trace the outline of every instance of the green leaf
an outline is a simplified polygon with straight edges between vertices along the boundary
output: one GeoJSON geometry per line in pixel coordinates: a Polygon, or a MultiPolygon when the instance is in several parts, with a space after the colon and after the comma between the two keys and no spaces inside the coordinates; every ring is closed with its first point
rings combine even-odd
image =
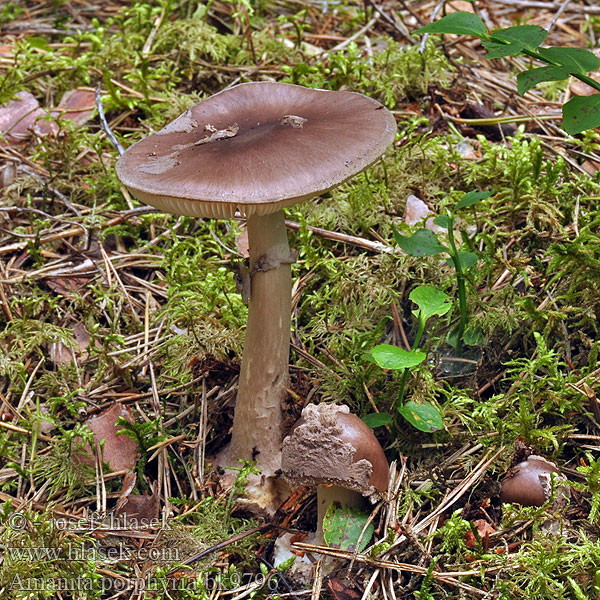
{"type": "Polygon", "coordinates": [[[555,47],[539,48],[537,51],[541,56],[559,66],[563,66],[567,68],[571,74],[576,73],[586,73],[600,68],[600,59],[591,52],[581,48],[555,47]]]}
{"type": "Polygon", "coordinates": [[[410,423],[416,428],[421,431],[429,433],[436,431],[443,428],[443,419],[441,413],[436,407],[429,403],[418,404],[413,401],[409,401],[398,408],[398,412],[410,423]]]}
{"type": "Polygon", "coordinates": [[[487,28],[481,19],[473,13],[460,11],[447,15],[437,21],[417,30],[415,33],[445,33],[471,35],[478,37],[483,37],[487,36],[487,28]]]}
{"type": "Polygon", "coordinates": [[[492,195],[493,191],[470,191],[464,195],[462,199],[455,205],[454,210],[456,210],[470,206],[475,204],[488,197],[492,195]]]}
{"type": "Polygon", "coordinates": [[[425,320],[434,315],[444,316],[452,307],[449,296],[443,292],[432,286],[426,285],[422,285],[413,289],[408,298],[419,307],[421,317],[425,320]]]}
{"type": "Polygon", "coordinates": [[[365,352],[361,355],[361,358],[362,360],[370,362],[375,363],[375,360],[370,350],[365,352]]]}
{"type": "Polygon", "coordinates": [[[572,135],[579,133],[585,130],[594,128],[600,126],[600,95],[597,94],[589,96],[574,96],[570,101],[563,105],[563,124],[566,132],[572,135]]]}
{"type": "Polygon", "coordinates": [[[523,95],[532,88],[544,81],[557,81],[565,79],[569,77],[569,70],[562,66],[549,66],[545,67],[537,68],[518,73],[517,78],[517,89],[519,94],[523,95]]]}
{"type": "Polygon", "coordinates": [[[26,42],[30,47],[38,49],[48,49],[48,42],[45,38],[33,36],[26,38],[26,42]]]}
{"type": "Polygon", "coordinates": [[[488,53],[485,58],[491,59],[517,55],[522,53],[523,49],[523,45],[515,42],[506,44],[501,42],[497,42],[492,40],[483,40],[482,44],[488,53]]]}
{"type": "Polygon", "coordinates": [[[457,349],[461,340],[458,339],[458,327],[453,327],[448,333],[446,337],[446,339],[447,343],[455,349],[457,349]]]}
{"type": "Polygon", "coordinates": [[[435,235],[429,229],[419,229],[411,237],[403,236],[394,229],[394,237],[399,246],[408,254],[412,256],[419,257],[432,256],[441,253],[446,252],[447,248],[439,242],[435,235]]]}
{"type": "Polygon", "coordinates": [[[340,505],[339,503],[334,502],[329,507],[323,519],[323,534],[325,541],[329,546],[333,546],[345,550],[354,551],[356,548],[360,553],[369,544],[374,532],[374,526],[371,522],[368,526],[367,523],[370,515],[364,513],[356,509],[340,505]],[[366,530],[357,548],[358,542],[365,525],[366,530]]]}
{"type": "Polygon", "coordinates": [[[289,558],[281,563],[277,565],[276,569],[278,573],[283,573],[292,566],[295,561],[298,557],[294,555],[289,558]]]}
{"type": "Polygon", "coordinates": [[[462,264],[463,270],[466,271],[472,267],[476,264],[479,258],[477,254],[472,252],[466,251],[460,251],[457,253],[459,259],[462,264]]]}
{"type": "Polygon", "coordinates": [[[484,339],[483,331],[478,328],[470,328],[466,330],[463,336],[463,342],[470,346],[478,346],[482,344],[484,339]]]}
{"type": "Polygon", "coordinates": [[[376,346],[371,350],[371,354],[376,364],[382,368],[396,370],[415,367],[424,361],[426,357],[426,353],[417,351],[408,351],[399,347],[387,344],[381,344],[376,346]]]}
{"type": "Polygon", "coordinates": [[[490,34],[490,40],[508,43],[512,45],[517,44],[526,49],[534,51],[546,40],[548,33],[544,28],[534,25],[521,25],[495,31],[490,34]]]}
{"type": "Polygon", "coordinates": [[[439,215],[434,218],[433,222],[437,225],[446,229],[449,229],[450,225],[450,217],[447,215],[439,215]]]}
{"type": "Polygon", "coordinates": [[[362,418],[363,422],[369,426],[370,428],[374,428],[391,424],[393,421],[393,417],[388,413],[370,413],[362,418]]]}

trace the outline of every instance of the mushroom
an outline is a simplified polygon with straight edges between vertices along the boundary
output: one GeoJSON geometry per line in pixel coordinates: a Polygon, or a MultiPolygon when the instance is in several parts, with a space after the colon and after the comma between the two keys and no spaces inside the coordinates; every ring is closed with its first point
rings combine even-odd
{"type": "Polygon", "coordinates": [[[557,494],[556,505],[563,504],[569,493],[569,489],[565,483],[566,479],[560,472],[556,464],[540,456],[530,455],[527,460],[518,464],[510,470],[501,483],[501,501],[507,503],[515,503],[525,506],[542,506],[552,495],[554,478],[557,494]]]}
{"type": "MultiPolygon", "coordinates": [[[[241,84],[217,93],[189,109],[164,128],[130,147],[119,159],[116,167],[118,176],[136,198],[163,211],[182,215],[215,218],[246,217],[249,242],[250,266],[246,288],[250,288],[248,321],[230,444],[217,459],[222,466],[231,466],[236,459],[255,460],[264,477],[272,477],[280,466],[282,413],[281,404],[287,387],[291,309],[291,265],[295,259],[289,248],[283,209],[329,190],[367,167],[379,158],[393,141],[396,130],[395,118],[379,102],[357,93],[317,90],[283,83],[259,82],[241,84]]],[[[257,502],[263,506],[270,503],[269,496],[261,500],[258,491],[257,502]]],[[[258,490],[268,487],[258,482],[258,490]]]]}
{"type": "Polygon", "coordinates": [[[324,544],[323,529],[323,519],[333,501],[349,507],[361,508],[366,496],[373,502],[385,495],[389,480],[389,465],[380,444],[370,428],[358,417],[350,412],[348,406],[333,404],[309,404],[303,409],[301,418],[283,441],[282,458],[282,471],[285,477],[297,485],[316,486],[318,516],[316,544],[324,544]]]}

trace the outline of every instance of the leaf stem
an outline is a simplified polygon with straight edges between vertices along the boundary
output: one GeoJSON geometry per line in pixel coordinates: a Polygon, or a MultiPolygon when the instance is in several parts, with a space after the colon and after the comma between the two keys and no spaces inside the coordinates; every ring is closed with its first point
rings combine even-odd
{"type": "Polygon", "coordinates": [[[455,241],[453,228],[454,226],[454,216],[449,213],[448,235],[449,249],[448,251],[455,267],[458,287],[460,318],[457,334],[457,352],[461,347],[463,335],[468,321],[467,299],[466,288],[466,279],[462,262],[455,241]]]}
{"type": "MultiPolygon", "coordinates": [[[[426,321],[423,317],[419,309],[418,325],[418,329],[411,349],[413,352],[417,350],[425,329],[425,325],[426,321]]],[[[405,368],[403,371],[402,376],[399,397],[398,396],[399,404],[402,405],[403,403],[406,385],[408,380],[409,373],[409,369],[405,368]]]]}

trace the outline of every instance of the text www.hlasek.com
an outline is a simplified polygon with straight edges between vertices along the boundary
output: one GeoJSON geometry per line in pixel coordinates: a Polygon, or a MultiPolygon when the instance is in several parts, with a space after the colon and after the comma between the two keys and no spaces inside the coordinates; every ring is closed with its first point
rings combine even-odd
{"type": "Polygon", "coordinates": [[[139,548],[134,550],[121,545],[109,547],[96,547],[70,543],[60,547],[10,547],[5,550],[7,554],[12,560],[23,561],[64,560],[69,561],[106,560],[122,561],[126,560],[151,561],[165,563],[177,562],[181,560],[178,548],[139,548]]]}

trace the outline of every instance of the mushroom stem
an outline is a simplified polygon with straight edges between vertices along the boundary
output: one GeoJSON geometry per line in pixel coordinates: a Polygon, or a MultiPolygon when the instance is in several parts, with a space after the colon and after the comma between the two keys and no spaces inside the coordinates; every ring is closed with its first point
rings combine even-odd
{"type": "Polygon", "coordinates": [[[334,485],[326,486],[321,485],[317,487],[317,507],[318,513],[317,530],[315,540],[315,545],[327,545],[324,538],[323,525],[323,521],[328,509],[333,502],[337,502],[341,505],[359,509],[365,506],[366,502],[366,498],[361,493],[339,486],[334,485]]]}
{"type": "Polygon", "coordinates": [[[281,430],[282,418],[281,404],[288,384],[288,371],[291,321],[291,279],[290,254],[283,210],[271,214],[250,216],[247,223],[250,256],[251,288],[247,329],[242,361],[229,456],[255,461],[264,475],[271,475],[280,467],[282,434],[281,430]]]}

